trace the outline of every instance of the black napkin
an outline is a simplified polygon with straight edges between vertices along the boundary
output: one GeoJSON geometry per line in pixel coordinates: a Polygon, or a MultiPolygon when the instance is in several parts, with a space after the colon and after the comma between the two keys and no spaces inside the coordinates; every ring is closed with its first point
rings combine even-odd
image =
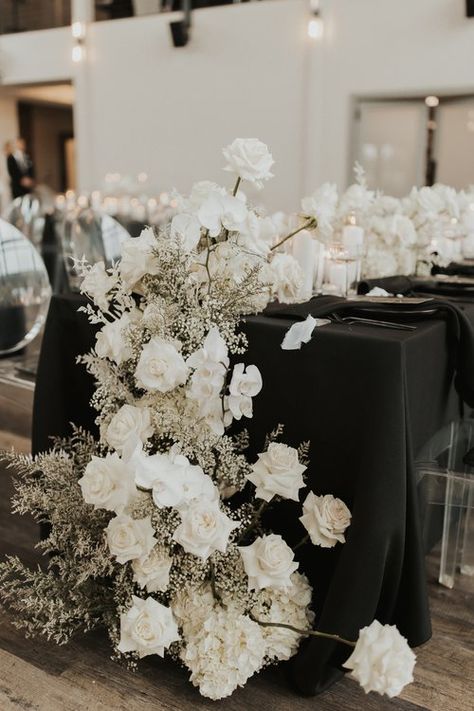
{"type": "Polygon", "coordinates": [[[357,292],[360,295],[364,295],[371,291],[375,287],[383,288],[384,289],[391,294],[407,294],[414,290],[415,286],[414,281],[407,276],[401,275],[395,275],[397,276],[386,277],[375,279],[367,279],[359,282],[357,292]]]}
{"type": "Polygon", "coordinates": [[[351,301],[338,296],[316,296],[306,303],[298,304],[272,304],[268,306],[264,313],[267,317],[300,320],[305,320],[308,315],[319,318],[323,318],[335,313],[354,313],[363,310],[365,317],[368,312],[373,312],[378,318],[384,314],[390,315],[391,322],[398,316],[409,316],[425,320],[442,316],[446,318],[448,325],[449,350],[455,372],[454,384],[459,395],[470,407],[474,407],[474,328],[462,309],[447,300],[432,298],[426,305],[430,308],[430,313],[423,312],[425,305],[412,303],[389,304],[367,301],[351,301]]]}
{"type": "Polygon", "coordinates": [[[431,274],[434,275],[440,274],[452,276],[461,276],[474,277],[474,265],[463,264],[461,263],[452,262],[448,266],[444,267],[439,266],[435,265],[432,267],[431,274]]]}

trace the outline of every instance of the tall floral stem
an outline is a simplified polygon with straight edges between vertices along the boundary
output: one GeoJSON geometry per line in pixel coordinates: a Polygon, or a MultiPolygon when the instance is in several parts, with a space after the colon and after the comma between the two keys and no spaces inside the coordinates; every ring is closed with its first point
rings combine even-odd
{"type": "Polygon", "coordinates": [[[234,197],[236,196],[241,183],[242,178],[239,176],[236,181],[232,194],[234,197]]]}
{"type": "Polygon", "coordinates": [[[263,501],[255,513],[249,525],[243,532],[239,538],[237,543],[241,543],[250,532],[255,528],[258,523],[263,512],[266,508],[269,502],[263,501]]]}
{"type": "Polygon", "coordinates": [[[356,642],[345,639],[337,635],[322,632],[315,630],[302,630],[287,624],[281,623],[267,622],[260,620],[250,613],[250,618],[261,626],[266,627],[280,628],[287,629],[303,636],[311,636],[329,639],[334,641],[339,642],[351,647],[356,647],[356,642]]]}
{"type": "Polygon", "coordinates": [[[271,247],[271,252],[275,250],[288,240],[293,237],[300,232],[306,229],[315,229],[317,226],[317,222],[316,218],[309,218],[303,225],[286,236],[276,244],[271,247]]]}

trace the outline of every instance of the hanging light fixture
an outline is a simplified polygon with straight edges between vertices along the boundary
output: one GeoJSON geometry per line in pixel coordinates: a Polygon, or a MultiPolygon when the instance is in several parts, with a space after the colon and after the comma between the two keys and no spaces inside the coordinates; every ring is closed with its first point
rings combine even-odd
{"type": "Polygon", "coordinates": [[[308,22],[308,26],[307,31],[310,38],[314,40],[318,40],[322,39],[324,32],[324,28],[323,21],[321,16],[320,7],[320,0],[310,0],[310,7],[311,17],[308,22]]]}

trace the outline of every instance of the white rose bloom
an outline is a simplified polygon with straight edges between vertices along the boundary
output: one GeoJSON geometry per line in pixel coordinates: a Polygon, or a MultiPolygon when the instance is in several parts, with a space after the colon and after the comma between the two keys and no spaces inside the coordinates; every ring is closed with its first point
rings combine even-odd
{"type": "Polygon", "coordinates": [[[116,278],[108,274],[105,268],[104,262],[100,261],[88,270],[82,281],[80,289],[81,293],[85,294],[94,301],[95,304],[103,311],[108,311],[109,307],[109,299],[108,295],[110,291],[116,284],[116,278]]]}
{"type": "Polygon", "coordinates": [[[155,258],[153,254],[153,249],[157,247],[157,242],[152,228],[145,228],[142,232],[139,237],[127,239],[122,245],[122,254],[119,266],[120,272],[123,282],[131,288],[146,274],[156,274],[158,270],[155,258]]]}
{"type": "Polygon", "coordinates": [[[142,559],[136,559],[132,561],[133,575],[133,579],[141,588],[145,588],[149,593],[166,591],[169,585],[169,575],[172,564],[172,559],[164,548],[159,546],[155,546],[147,557],[142,559]]]}
{"type": "Polygon", "coordinates": [[[115,556],[117,561],[122,564],[135,559],[143,558],[149,555],[157,541],[154,535],[154,531],[150,517],[139,519],[132,519],[129,515],[121,514],[111,520],[106,528],[107,541],[111,554],[115,556]]]}
{"type": "Polygon", "coordinates": [[[255,496],[269,502],[276,495],[295,501],[299,500],[298,492],[304,485],[303,473],[306,467],[299,462],[297,450],[282,443],[271,442],[268,447],[267,451],[258,455],[258,460],[252,467],[252,473],[246,477],[256,486],[255,496]]]}
{"type": "Polygon", "coordinates": [[[199,243],[201,235],[201,226],[199,221],[195,216],[184,213],[174,216],[171,222],[170,231],[171,237],[177,241],[187,253],[195,249],[199,243]]]}
{"type": "Polygon", "coordinates": [[[329,183],[324,183],[321,187],[316,190],[311,196],[304,198],[301,203],[304,215],[310,217],[315,217],[318,222],[318,231],[324,236],[329,236],[332,232],[332,225],[334,220],[338,198],[337,185],[329,183]]]}
{"type": "Polygon", "coordinates": [[[153,337],[143,348],[136,368],[135,375],[138,386],[147,390],[165,393],[186,382],[188,375],[188,369],[182,356],[175,344],[158,337],[153,337]]]}
{"type": "Polygon", "coordinates": [[[189,367],[196,368],[209,363],[220,363],[226,367],[228,366],[229,362],[227,345],[219,332],[218,328],[214,326],[209,331],[203,343],[202,348],[199,349],[188,358],[186,363],[189,367]]]}
{"type": "Polygon", "coordinates": [[[256,396],[260,391],[262,387],[262,378],[259,369],[254,365],[250,365],[245,368],[244,363],[238,363],[234,367],[231,381],[229,387],[229,396],[227,401],[229,409],[235,419],[240,420],[242,416],[248,417],[252,417],[252,397],[256,396]]]}
{"type": "Polygon", "coordinates": [[[229,231],[239,231],[246,219],[248,211],[246,206],[239,198],[217,192],[212,192],[200,208],[198,212],[198,218],[202,226],[207,229],[212,237],[217,237],[223,228],[229,231]]]}
{"type": "Polygon", "coordinates": [[[126,312],[119,318],[104,325],[102,329],[96,334],[96,341],[95,350],[98,356],[102,358],[109,358],[119,365],[130,358],[132,355],[131,347],[125,334],[126,329],[137,319],[139,313],[137,309],[136,312],[126,312]]]}
{"type": "Polygon", "coordinates": [[[105,436],[107,443],[124,457],[129,458],[139,443],[145,443],[149,437],[153,435],[153,428],[151,422],[150,410],[146,407],[137,407],[130,405],[123,405],[113,417],[108,425],[105,436]]]}
{"type": "Polygon", "coordinates": [[[272,534],[257,538],[252,545],[241,547],[239,549],[243,562],[245,571],[248,577],[248,589],[259,591],[265,588],[286,588],[292,586],[291,575],[297,570],[299,563],[294,561],[294,553],[280,535],[272,534]]]}
{"type": "Polygon", "coordinates": [[[208,501],[216,501],[218,497],[218,491],[210,477],[197,465],[191,465],[188,459],[184,455],[178,454],[172,450],[166,454],[156,454],[149,456],[137,448],[130,462],[135,474],[135,482],[138,486],[151,491],[155,505],[159,508],[168,507],[182,508],[194,500],[201,499],[208,501]]]}
{"type": "Polygon", "coordinates": [[[338,542],[343,543],[345,542],[344,532],[350,524],[351,518],[351,513],[343,501],[331,495],[317,496],[312,492],[310,492],[303,504],[303,515],[299,519],[310,535],[311,542],[324,548],[334,547],[338,542]]]}
{"type": "Polygon", "coordinates": [[[211,502],[202,500],[198,500],[190,503],[189,507],[181,511],[181,523],[174,532],[173,539],[182,546],[185,551],[206,560],[215,551],[226,552],[230,534],[239,524],[231,519],[219,509],[218,501],[211,502]]]}
{"type": "Polygon", "coordinates": [[[372,691],[392,697],[399,695],[404,687],[413,681],[413,672],[416,660],[416,656],[410,648],[406,640],[399,632],[395,626],[383,625],[375,619],[370,626],[363,628],[360,632],[356,646],[352,654],[343,666],[348,669],[352,670],[351,677],[357,680],[367,694],[372,691]]]}
{"type": "Polygon", "coordinates": [[[262,142],[254,138],[247,139],[237,138],[230,145],[223,149],[223,153],[227,163],[225,170],[233,173],[243,179],[255,184],[258,188],[262,187],[263,182],[273,177],[273,175],[270,170],[274,163],[273,158],[267,146],[262,142]]]}
{"type": "Polygon", "coordinates": [[[132,595],[133,606],[125,613],[121,614],[121,636],[118,650],[123,653],[135,651],[140,658],[154,654],[164,657],[164,651],[174,642],[180,639],[177,625],[170,608],[166,607],[150,597],[144,600],[132,595]]]}
{"type": "Polygon", "coordinates": [[[84,502],[94,505],[95,509],[104,509],[118,513],[121,513],[137,493],[133,473],[127,465],[121,460],[117,454],[109,454],[104,458],[93,456],[86,468],[84,474],[78,481],[82,491],[84,502]]]}
{"type": "Polygon", "coordinates": [[[199,181],[193,185],[189,198],[189,207],[193,210],[198,210],[207,199],[211,193],[217,192],[224,195],[226,193],[225,189],[221,187],[217,184],[211,181],[202,180],[204,181],[199,181]]]}
{"type": "Polygon", "coordinates": [[[280,303],[291,303],[299,300],[304,281],[304,276],[301,267],[293,256],[285,253],[276,253],[273,257],[270,263],[270,269],[272,285],[272,295],[277,298],[280,303]]]}

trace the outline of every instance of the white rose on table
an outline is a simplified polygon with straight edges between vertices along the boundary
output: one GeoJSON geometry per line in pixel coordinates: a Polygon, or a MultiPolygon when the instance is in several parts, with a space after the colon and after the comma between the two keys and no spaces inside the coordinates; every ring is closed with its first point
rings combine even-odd
{"type": "Polygon", "coordinates": [[[224,157],[227,162],[225,170],[233,173],[242,179],[246,180],[254,184],[259,188],[263,187],[263,182],[273,177],[271,171],[274,161],[272,156],[267,146],[262,142],[255,138],[243,139],[245,138],[237,138],[230,145],[223,149],[224,157]]]}
{"type": "Polygon", "coordinates": [[[146,390],[165,393],[186,382],[189,370],[181,354],[176,346],[175,342],[170,342],[158,337],[154,337],[143,347],[135,373],[137,384],[146,390]]]}
{"type": "Polygon", "coordinates": [[[244,203],[237,197],[225,194],[216,191],[211,193],[201,206],[198,212],[198,218],[201,224],[209,233],[211,237],[217,237],[223,228],[231,232],[240,230],[244,223],[247,217],[248,210],[244,203]]]}
{"type": "Polygon", "coordinates": [[[107,455],[103,458],[92,456],[91,460],[86,467],[84,474],[78,481],[85,502],[92,505],[97,509],[103,509],[120,513],[137,494],[133,472],[120,458],[117,453],[107,455]]]}
{"type": "Polygon", "coordinates": [[[180,639],[177,625],[172,613],[171,609],[159,603],[151,597],[144,600],[132,595],[133,604],[126,613],[121,614],[120,627],[121,635],[120,642],[117,648],[121,653],[136,652],[140,658],[153,654],[164,657],[164,651],[174,642],[180,639]]]}
{"type": "Polygon", "coordinates": [[[329,183],[323,183],[312,195],[302,199],[301,205],[304,216],[313,217],[317,219],[317,223],[318,232],[324,236],[328,236],[332,233],[338,198],[337,185],[329,183]]]}
{"type": "Polygon", "coordinates": [[[157,541],[154,535],[154,531],[150,517],[139,519],[134,519],[125,514],[120,514],[111,520],[106,528],[107,541],[111,554],[115,556],[117,561],[122,564],[132,560],[148,556],[153,548],[157,541]]]}
{"type": "Polygon", "coordinates": [[[153,434],[153,430],[149,408],[143,407],[138,407],[126,404],[121,407],[111,420],[107,428],[105,438],[108,444],[125,458],[129,458],[139,443],[145,443],[149,437],[153,434]]]}
{"type": "Polygon", "coordinates": [[[244,363],[238,363],[234,367],[231,381],[229,387],[229,396],[227,400],[228,407],[234,418],[240,420],[242,416],[250,418],[253,414],[252,401],[252,397],[256,396],[260,391],[262,387],[262,378],[259,369],[254,365],[249,365],[245,368],[244,363]]]}
{"type": "Polygon", "coordinates": [[[280,535],[272,534],[257,538],[251,546],[238,547],[243,561],[245,571],[248,577],[248,589],[259,591],[265,588],[287,588],[292,586],[291,576],[297,569],[299,564],[294,561],[294,553],[280,535]]]}
{"type": "Polygon", "coordinates": [[[145,228],[142,232],[139,237],[127,239],[122,243],[122,254],[119,268],[122,279],[127,286],[133,288],[138,281],[146,274],[157,275],[158,269],[156,259],[153,253],[153,249],[157,247],[157,242],[152,228],[145,228]]]}
{"type": "Polygon", "coordinates": [[[203,499],[214,502],[218,497],[218,491],[210,477],[197,465],[192,465],[186,457],[172,450],[165,454],[146,455],[143,451],[137,449],[130,460],[130,464],[134,472],[136,485],[144,489],[151,490],[154,503],[158,508],[169,507],[182,508],[195,499],[203,499]]]}
{"type": "Polygon", "coordinates": [[[196,248],[199,243],[201,235],[201,225],[198,219],[192,215],[184,213],[173,216],[171,223],[170,230],[170,234],[173,239],[177,241],[186,252],[189,252],[196,248]]]}
{"type": "Polygon", "coordinates": [[[133,579],[141,588],[145,588],[149,593],[166,591],[169,585],[169,575],[172,564],[172,559],[164,548],[159,546],[155,546],[147,557],[142,559],[136,559],[132,561],[133,579]]]}
{"type": "Polygon", "coordinates": [[[272,295],[281,303],[291,303],[299,300],[304,281],[304,276],[301,268],[295,258],[288,254],[282,253],[276,253],[270,263],[270,268],[272,295]]]}
{"type": "Polygon", "coordinates": [[[131,324],[137,316],[131,312],[125,312],[121,317],[111,322],[105,324],[101,330],[96,335],[96,340],[95,351],[100,358],[108,358],[113,361],[118,365],[129,359],[132,355],[131,347],[124,333],[124,332],[131,324]]]}
{"type": "Polygon", "coordinates": [[[299,519],[308,532],[312,543],[321,547],[326,548],[334,547],[338,542],[345,543],[345,538],[344,533],[350,524],[351,520],[351,513],[343,501],[331,495],[317,496],[312,492],[310,492],[303,503],[303,515],[299,519]]]}
{"type": "Polygon", "coordinates": [[[82,293],[86,295],[93,300],[96,305],[103,311],[108,311],[109,307],[109,293],[116,283],[116,278],[108,274],[105,268],[104,262],[100,261],[90,268],[87,272],[82,281],[80,289],[82,293]]]}
{"type": "Polygon", "coordinates": [[[295,501],[299,501],[298,490],[304,487],[303,473],[307,468],[299,462],[297,450],[282,443],[271,442],[268,447],[267,451],[258,455],[258,460],[252,467],[252,473],[246,477],[256,486],[255,496],[269,502],[276,495],[295,501]]]}
{"type": "Polygon", "coordinates": [[[399,695],[405,686],[413,681],[413,672],[416,660],[416,656],[410,648],[406,640],[399,632],[395,626],[383,625],[375,619],[370,626],[364,628],[360,631],[358,640],[352,654],[343,666],[351,671],[351,677],[357,680],[367,694],[372,691],[392,697],[399,695]]]}
{"type": "Polygon", "coordinates": [[[205,560],[215,551],[226,552],[230,534],[239,524],[231,519],[219,509],[217,501],[208,501],[198,500],[190,503],[189,507],[180,512],[181,522],[173,534],[173,539],[182,546],[185,551],[205,560]]]}

